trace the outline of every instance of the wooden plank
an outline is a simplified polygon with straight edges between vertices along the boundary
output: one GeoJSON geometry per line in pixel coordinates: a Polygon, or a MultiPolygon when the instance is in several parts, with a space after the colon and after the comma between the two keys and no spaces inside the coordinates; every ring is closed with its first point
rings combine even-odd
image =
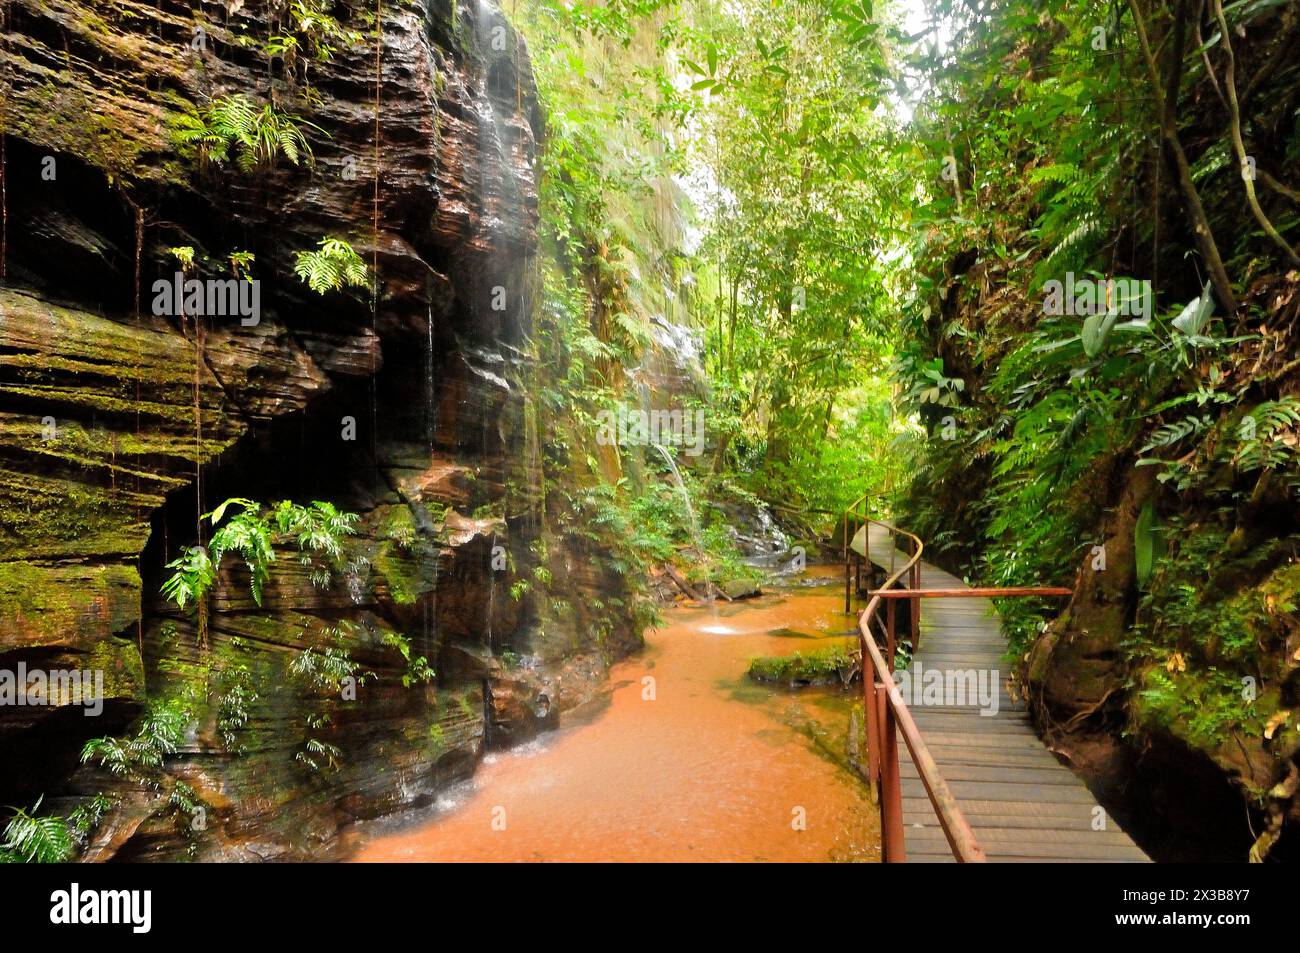
{"type": "MultiPolygon", "coordinates": [[[[973,718],[965,718],[972,724],[967,733],[975,736],[993,738],[1030,738],[1036,741],[1037,737],[1027,723],[1008,720],[999,722],[992,718],[985,718],[977,715],[973,718]]],[[[916,719],[917,724],[928,732],[939,734],[953,731],[961,715],[944,717],[937,713],[929,713],[929,717],[916,719]]]]}
{"type": "Polygon", "coordinates": [[[1020,738],[1012,737],[990,741],[987,736],[978,736],[971,733],[961,733],[954,731],[944,731],[942,732],[928,732],[925,738],[927,745],[986,748],[991,747],[1002,748],[1009,751],[1022,750],[1044,750],[1036,737],[1020,738]]]}
{"type": "MultiPolygon", "coordinates": [[[[1091,834],[1087,832],[1034,829],[1013,830],[986,828],[976,832],[990,860],[1011,857],[1061,857],[1087,859],[1138,859],[1146,857],[1123,833],[1091,834]]],[[[939,853],[946,845],[946,838],[938,827],[924,829],[908,828],[906,840],[911,850],[939,853]]]]}
{"type": "MultiPolygon", "coordinates": [[[[984,829],[1045,830],[1082,832],[1091,830],[1091,816],[1086,819],[1065,816],[1059,817],[1024,817],[988,814],[967,816],[977,834],[984,829]]],[[[931,818],[907,816],[905,826],[905,830],[909,839],[913,831],[932,828],[938,829],[937,821],[931,818]]],[[[1107,830],[1117,833],[1127,841],[1127,836],[1115,822],[1107,816],[1107,830]]]]}
{"type": "MultiPolygon", "coordinates": [[[[949,786],[959,803],[968,798],[987,800],[1011,799],[1030,800],[1040,803],[1070,803],[1095,805],[1095,800],[1085,787],[1064,784],[1044,785],[1021,784],[981,781],[949,780],[949,786]]],[[[926,792],[919,780],[901,779],[903,796],[923,796],[926,792]]]]}
{"type": "MultiPolygon", "coordinates": [[[[1080,802],[1041,802],[1030,800],[989,800],[968,798],[961,802],[962,811],[973,818],[989,814],[1003,816],[1046,817],[1073,819],[1086,817],[1090,823],[1094,805],[1084,805],[1080,802]]],[[[928,799],[921,794],[903,797],[905,810],[912,808],[919,814],[922,802],[928,803],[928,799]]]]}
{"type": "MultiPolygon", "coordinates": [[[[1071,783],[1074,777],[1067,772],[1063,778],[1057,770],[1033,767],[1008,767],[1004,765],[974,765],[953,764],[941,765],[945,779],[954,780],[1013,781],[1019,783],[1071,783]]],[[[914,779],[918,777],[914,767],[910,762],[904,762],[899,765],[903,779],[914,779]]]]}
{"type": "Polygon", "coordinates": [[[1005,764],[1009,766],[1034,767],[1050,767],[1057,764],[1056,760],[1045,751],[1035,751],[1028,749],[1017,751],[1011,751],[994,747],[977,747],[969,745],[941,745],[930,747],[932,753],[940,764],[1005,764]]]}

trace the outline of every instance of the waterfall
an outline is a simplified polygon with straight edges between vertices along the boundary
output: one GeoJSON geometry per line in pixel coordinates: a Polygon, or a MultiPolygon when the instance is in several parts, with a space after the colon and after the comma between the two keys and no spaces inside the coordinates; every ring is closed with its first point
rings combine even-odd
{"type": "Polygon", "coordinates": [[[426,428],[426,433],[429,450],[432,458],[434,450],[437,426],[435,400],[436,395],[434,375],[434,324],[432,300],[432,294],[428,308],[425,366],[426,428]]]}
{"type": "Polygon", "coordinates": [[[703,551],[698,524],[689,495],[679,470],[671,454],[660,444],[656,443],[651,445],[662,455],[669,467],[676,486],[682,497],[691,525],[693,540],[698,548],[703,551]]]}
{"type": "MultiPolygon", "coordinates": [[[[704,550],[697,520],[689,494],[673,457],[663,445],[654,442],[652,445],[666,461],[671,472],[674,481],[683,501],[689,518],[693,541],[702,555],[704,550]]],[[[708,606],[712,607],[714,603],[713,589],[711,584],[706,580],[705,589],[705,595],[708,606]]]]}

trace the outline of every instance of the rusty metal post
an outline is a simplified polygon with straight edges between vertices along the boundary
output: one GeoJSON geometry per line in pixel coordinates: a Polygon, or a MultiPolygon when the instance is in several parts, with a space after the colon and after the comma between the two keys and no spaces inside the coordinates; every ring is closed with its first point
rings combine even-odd
{"type": "MultiPolygon", "coordinates": [[[[921,601],[920,597],[913,597],[911,602],[912,648],[913,653],[919,651],[921,636],[920,620],[921,608],[921,601]]],[[[921,572],[919,558],[911,569],[910,586],[914,591],[921,589],[921,572]]],[[[920,546],[918,541],[913,541],[912,545],[913,555],[919,555],[920,546]]]]}
{"type": "Polygon", "coordinates": [[[893,673],[896,650],[896,600],[888,599],[886,608],[887,628],[886,663],[891,674],[893,673]]]}
{"type": "Polygon", "coordinates": [[[868,578],[867,585],[866,597],[870,599],[870,587],[873,571],[872,564],[870,558],[870,522],[869,517],[864,517],[863,525],[867,528],[864,534],[864,547],[868,578]]]}
{"type": "Polygon", "coordinates": [[[878,722],[881,735],[881,792],[880,796],[881,816],[882,854],[885,863],[905,863],[904,835],[900,773],[898,759],[897,732],[893,713],[888,703],[886,685],[876,685],[876,698],[878,706],[878,722]]]}
{"type": "Polygon", "coordinates": [[[844,537],[843,542],[845,585],[845,615],[851,614],[850,579],[849,548],[850,518],[847,509],[844,518],[844,537]]]}
{"type": "Polygon", "coordinates": [[[880,769],[881,737],[875,688],[876,688],[875,671],[868,654],[864,653],[863,675],[864,681],[863,701],[868,745],[868,775],[869,789],[873,802],[879,803],[880,791],[880,769]]]}

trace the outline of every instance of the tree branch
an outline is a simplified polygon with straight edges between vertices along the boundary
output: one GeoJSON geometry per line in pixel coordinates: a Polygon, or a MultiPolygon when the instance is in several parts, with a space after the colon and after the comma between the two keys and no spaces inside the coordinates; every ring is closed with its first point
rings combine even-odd
{"type": "MultiPolygon", "coordinates": [[[[1193,225],[1195,241],[1210,273],[1210,279],[1217,298],[1230,314],[1237,310],[1237,301],[1190,171],[1190,167],[1178,136],[1172,111],[1167,107],[1158,68],[1149,40],[1143,16],[1136,0],[1127,0],[1132,13],[1150,84],[1157,103],[1160,104],[1160,131],[1172,160],[1180,189],[1193,225]]],[[[1182,51],[1178,50],[1177,55],[1181,59],[1182,51]]]]}
{"type": "Polygon", "coordinates": [[[1229,35],[1229,31],[1221,0],[1212,0],[1214,11],[1219,24],[1226,63],[1224,86],[1228,97],[1230,113],[1230,129],[1241,170],[1241,175],[1249,205],[1254,216],[1263,230],[1284,252],[1293,265],[1300,267],[1300,256],[1278,232],[1260,206],[1255,191],[1253,177],[1247,173],[1247,157],[1241,131],[1240,112],[1235,83],[1235,60],[1229,35]]]}

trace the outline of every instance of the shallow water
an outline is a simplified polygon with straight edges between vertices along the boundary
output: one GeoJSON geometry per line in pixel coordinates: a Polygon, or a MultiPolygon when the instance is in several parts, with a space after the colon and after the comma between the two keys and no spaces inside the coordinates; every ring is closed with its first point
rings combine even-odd
{"type": "Polygon", "coordinates": [[[432,811],[394,831],[391,822],[358,829],[357,861],[680,861],[684,860],[781,861],[878,860],[878,822],[864,785],[844,762],[850,708],[857,693],[824,689],[792,691],[755,684],[744,673],[755,655],[786,654],[850,640],[834,569],[820,569],[817,586],[794,586],[757,599],[705,608],[675,608],[665,612],[665,628],[648,632],[645,652],[613,668],[608,705],[566,716],[567,726],[519,748],[487,755],[473,778],[451,790],[432,811]]]}

